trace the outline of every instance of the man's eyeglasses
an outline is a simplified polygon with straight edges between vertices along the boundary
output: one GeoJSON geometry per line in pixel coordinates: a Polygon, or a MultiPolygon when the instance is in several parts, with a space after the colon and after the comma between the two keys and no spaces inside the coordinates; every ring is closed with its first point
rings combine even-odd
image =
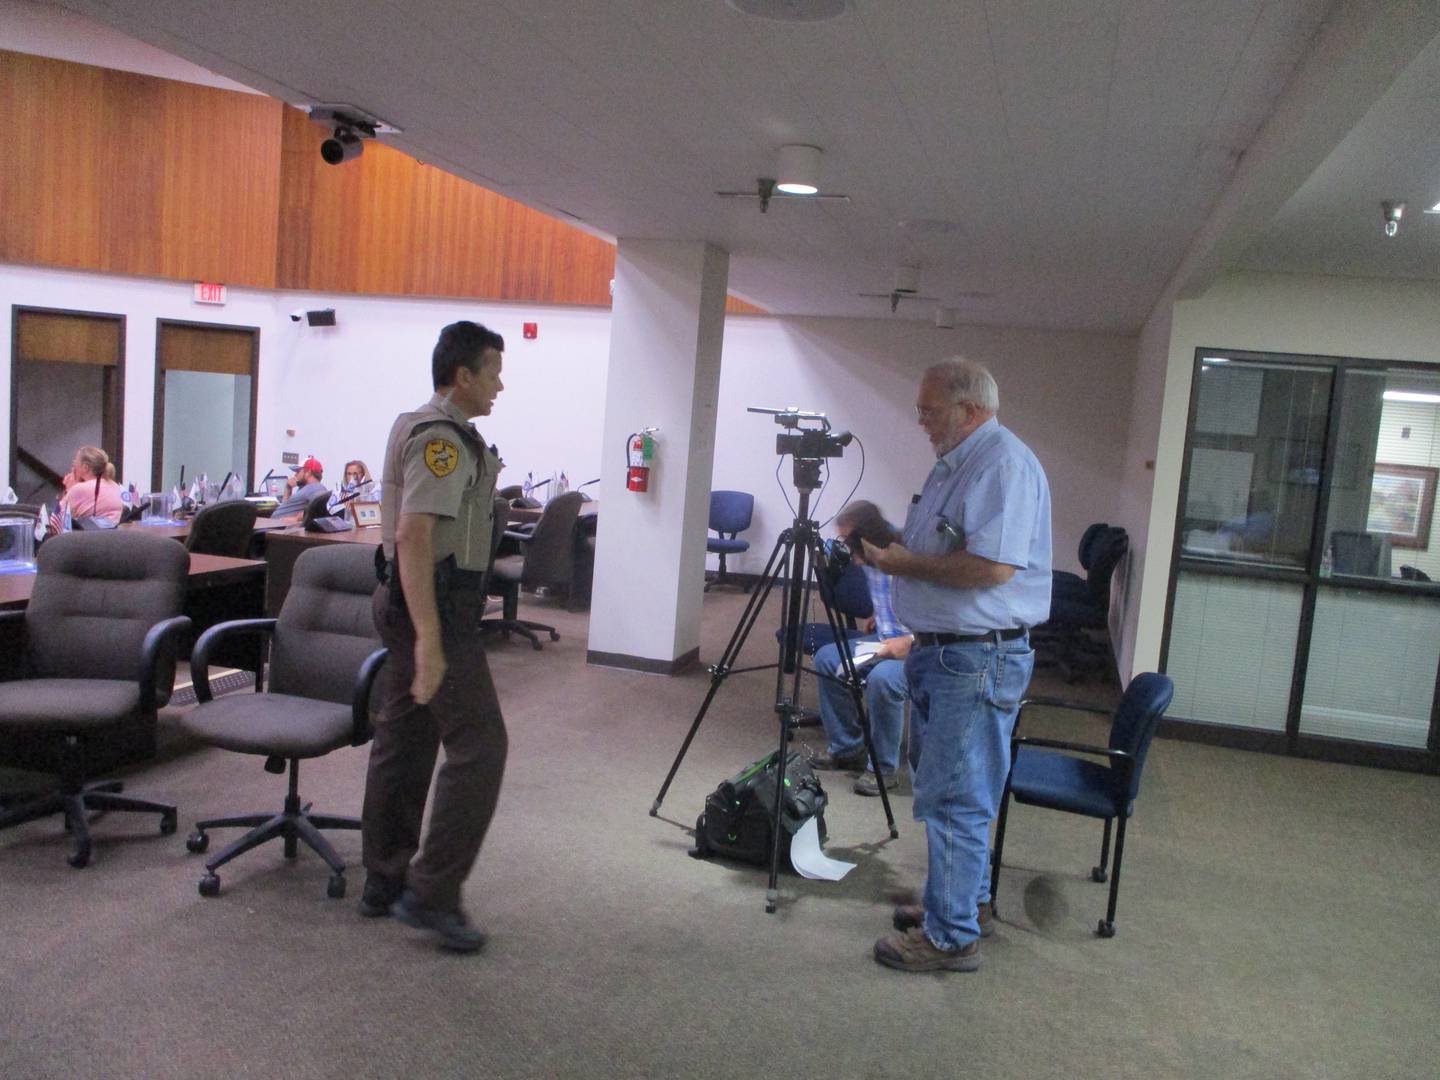
{"type": "Polygon", "coordinates": [[[915,409],[918,420],[923,423],[943,414],[947,411],[965,403],[966,402],[950,402],[942,405],[932,406],[917,405],[915,409]]]}

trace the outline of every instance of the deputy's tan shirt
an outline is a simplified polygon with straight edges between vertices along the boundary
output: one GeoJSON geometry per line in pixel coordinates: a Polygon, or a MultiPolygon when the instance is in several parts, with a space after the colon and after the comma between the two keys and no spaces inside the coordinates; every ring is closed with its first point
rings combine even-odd
{"type": "Polygon", "coordinates": [[[493,521],[493,499],[500,461],[492,448],[486,446],[469,419],[439,391],[424,405],[397,418],[389,436],[383,469],[382,508],[382,540],[387,558],[395,559],[395,536],[401,513],[435,514],[434,557],[437,563],[454,554],[458,569],[484,572],[488,567],[493,521]]]}

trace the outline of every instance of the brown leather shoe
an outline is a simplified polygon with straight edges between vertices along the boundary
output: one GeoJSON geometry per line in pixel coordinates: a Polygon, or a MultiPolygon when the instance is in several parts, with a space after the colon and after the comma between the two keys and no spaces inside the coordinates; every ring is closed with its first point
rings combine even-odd
{"type": "Polygon", "coordinates": [[[879,939],[875,944],[873,952],[876,961],[893,969],[910,972],[951,971],[966,972],[977,970],[981,963],[980,946],[978,939],[963,948],[949,951],[937,948],[929,939],[921,927],[916,926],[904,932],[879,939]]]}
{"type": "MultiPolygon", "coordinates": [[[[873,773],[867,771],[863,773],[855,780],[852,789],[858,795],[873,797],[879,797],[879,787],[875,780],[873,773]]],[[[881,773],[887,791],[894,791],[899,785],[899,779],[897,771],[881,773]]]]}
{"type": "Polygon", "coordinates": [[[817,753],[812,760],[813,767],[818,770],[830,770],[854,773],[862,772],[867,768],[868,762],[866,753],[862,750],[857,752],[848,754],[833,755],[828,752],[817,753]]]}
{"type": "MultiPolygon", "coordinates": [[[[893,908],[892,921],[896,930],[903,932],[923,924],[924,908],[919,904],[898,904],[893,908]]],[[[992,905],[987,902],[979,905],[978,910],[979,933],[982,938],[991,936],[994,930],[994,918],[992,905]]]]}

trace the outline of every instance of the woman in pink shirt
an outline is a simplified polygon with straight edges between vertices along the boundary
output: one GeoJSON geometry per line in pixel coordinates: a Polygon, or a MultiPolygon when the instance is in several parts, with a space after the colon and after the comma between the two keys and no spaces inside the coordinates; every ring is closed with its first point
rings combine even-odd
{"type": "Polygon", "coordinates": [[[70,473],[63,478],[65,490],[59,504],[60,509],[69,508],[72,518],[99,516],[118,524],[123,510],[122,489],[113,479],[114,471],[107,454],[97,447],[85,446],[76,452],[70,473]]]}

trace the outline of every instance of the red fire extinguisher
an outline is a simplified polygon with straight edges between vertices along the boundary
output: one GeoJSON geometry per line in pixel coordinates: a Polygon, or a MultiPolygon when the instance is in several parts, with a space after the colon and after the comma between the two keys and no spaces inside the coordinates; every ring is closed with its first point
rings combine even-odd
{"type": "Polygon", "coordinates": [[[627,458],[628,464],[626,486],[630,492],[648,492],[650,471],[655,453],[655,441],[652,434],[657,428],[648,428],[639,432],[633,433],[627,438],[627,458]]]}

